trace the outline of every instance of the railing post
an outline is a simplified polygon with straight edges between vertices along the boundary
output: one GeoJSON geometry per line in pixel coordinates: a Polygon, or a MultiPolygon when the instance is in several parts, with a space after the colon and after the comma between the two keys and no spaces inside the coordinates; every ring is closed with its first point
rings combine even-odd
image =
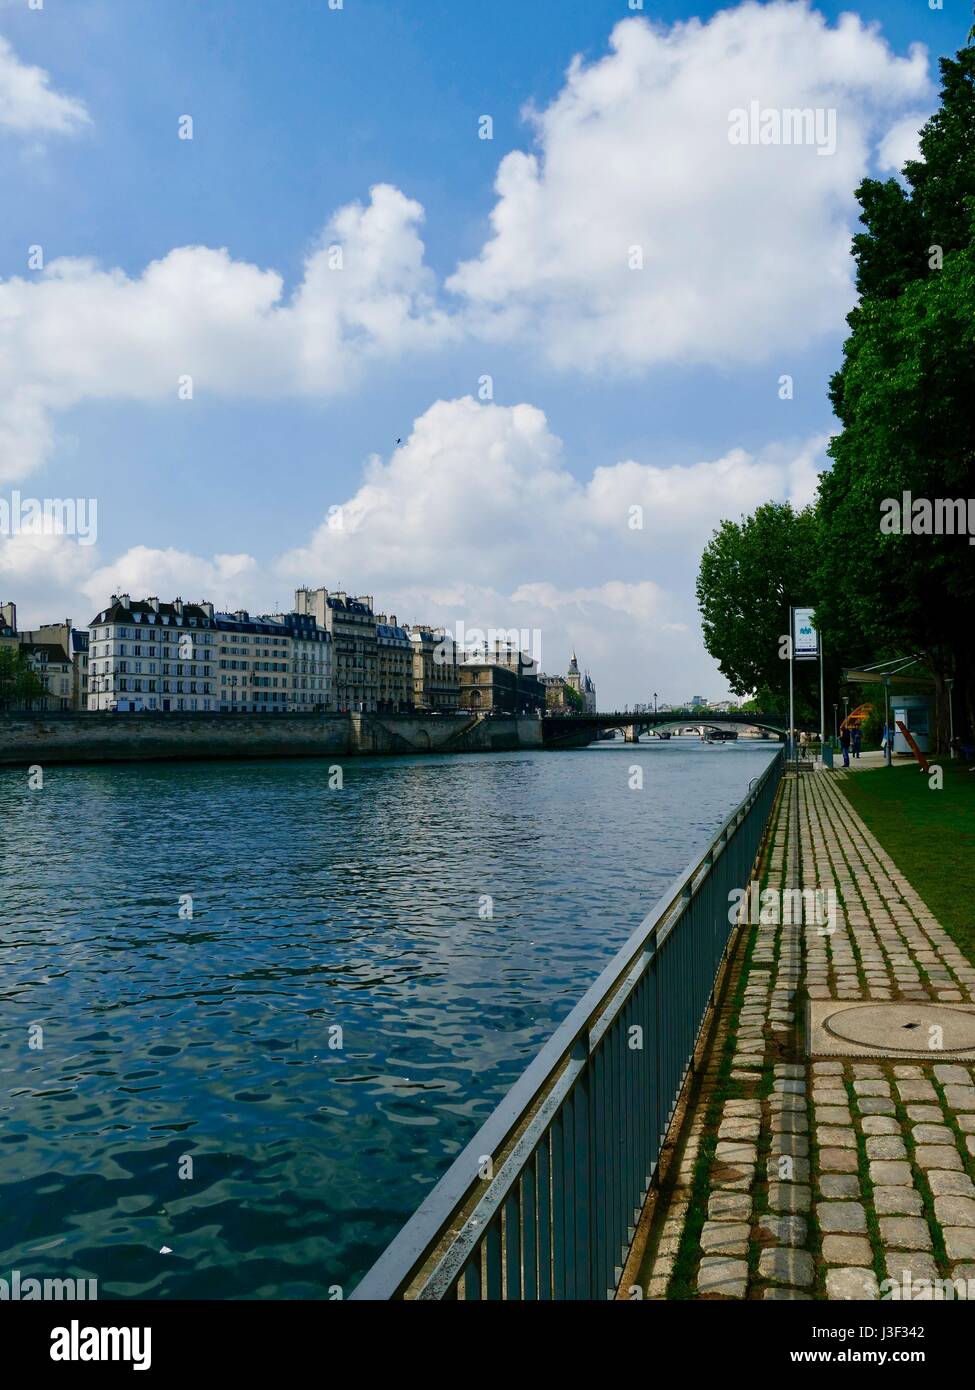
{"type": "Polygon", "coordinates": [[[593,1112],[588,1037],[585,1033],[576,1042],[571,1054],[572,1060],[583,1064],[574,1089],[574,1132],[571,1139],[573,1149],[574,1193],[573,1233],[569,1238],[574,1240],[575,1298],[588,1300],[593,1297],[593,1268],[595,1248],[594,1215],[596,1194],[593,1190],[593,1156],[594,1138],[592,1130],[593,1112]]]}

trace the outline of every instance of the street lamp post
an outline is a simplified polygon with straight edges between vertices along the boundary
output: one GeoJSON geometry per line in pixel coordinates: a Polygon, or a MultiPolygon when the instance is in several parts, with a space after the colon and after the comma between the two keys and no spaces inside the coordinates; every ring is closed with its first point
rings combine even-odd
{"type": "Polygon", "coordinates": [[[889,677],[884,677],[885,699],[885,724],[887,732],[887,736],[885,750],[885,761],[888,767],[892,766],[892,754],[893,732],[890,725],[889,696],[889,677]]]}
{"type": "Polygon", "coordinates": [[[949,722],[949,756],[953,759],[955,755],[954,743],[953,720],[953,711],[952,690],[954,682],[954,678],[948,677],[945,681],[948,692],[949,722]]]}
{"type": "Polygon", "coordinates": [[[657,711],[657,692],[653,692],[654,708],[655,715],[657,711]]]}
{"type": "Polygon", "coordinates": [[[834,740],[838,741],[838,705],[835,701],[833,706],[834,710],[834,740]]]}

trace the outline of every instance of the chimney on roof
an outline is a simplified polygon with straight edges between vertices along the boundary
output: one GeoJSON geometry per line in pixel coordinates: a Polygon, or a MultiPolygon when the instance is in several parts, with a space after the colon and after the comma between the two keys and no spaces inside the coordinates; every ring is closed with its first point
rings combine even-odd
{"type": "Polygon", "coordinates": [[[211,619],[213,618],[214,610],[212,602],[202,600],[199,606],[207,616],[211,619]]]}
{"type": "Polygon", "coordinates": [[[152,608],[157,614],[159,611],[159,601],[158,596],[150,596],[146,601],[150,608],[152,608]]]}
{"type": "Polygon", "coordinates": [[[181,598],[176,598],[173,602],[173,608],[177,616],[181,617],[183,612],[183,603],[181,598]]]}
{"type": "Polygon", "coordinates": [[[131,598],[129,594],[125,593],[119,596],[119,602],[127,609],[131,607],[131,598]]]}

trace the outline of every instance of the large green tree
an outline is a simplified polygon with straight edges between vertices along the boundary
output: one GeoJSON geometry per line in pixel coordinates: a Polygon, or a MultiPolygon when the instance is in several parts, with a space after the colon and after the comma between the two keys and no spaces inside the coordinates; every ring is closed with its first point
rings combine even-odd
{"type": "MultiPolygon", "coordinates": [[[[812,507],[796,511],[791,505],[769,502],[738,522],[725,520],[714,533],[702,556],[696,587],[705,644],[734,692],[739,695],[755,693],[758,704],[768,710],[785,713],[788,703],[788,650],[782,642],[789,632],[789,607],[815,605],[813,579],[816,569],[817,521],[812,507]]],[[[818,724],[818,664],[795,663],[796,717],[818,724]]]]}
{"type": "Polygon", "coordinates": [[[43,683],[31,667],[22,647],[6,644],[0,645],[0,711],[23,706],[29,707],[32,702],[43,697],[45,691],[43,683]]]}
{"type": "Polygon", "coordinates": [[[971,632],[975,618],[975,555],[967,535],[897,534],[881,531],[887,499],[975,499],[975,50],[968,46],[953,59],[942,59],[942,103],[921,134],[921,159],[905,165],[904,182],[867,180],[857,190],[865,230],[853,240],[860,302],[850,315],[842,368],[832,379],[830,395],[843,430],[831,440],[832,470],[821,477],[818,508],[821,535],[816,580],[819,617],[836,634],[862,633],[873,655],[915,651],[924,654],[939,686],[939,730],[943,747],[948,723],[943,681],[950,676],[957,682],[956,723],[975,723],[971,632]]]}

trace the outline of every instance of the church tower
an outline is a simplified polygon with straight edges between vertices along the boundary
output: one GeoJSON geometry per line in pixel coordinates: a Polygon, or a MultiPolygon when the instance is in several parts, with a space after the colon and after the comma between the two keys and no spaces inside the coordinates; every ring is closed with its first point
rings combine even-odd
{"type": "Polygon", "coordinates": [[[567,674],[566,681],[567,685],[581,695],[583,692],[583,678],[579,668],[576,653],[573,651],[567,674]]]}

